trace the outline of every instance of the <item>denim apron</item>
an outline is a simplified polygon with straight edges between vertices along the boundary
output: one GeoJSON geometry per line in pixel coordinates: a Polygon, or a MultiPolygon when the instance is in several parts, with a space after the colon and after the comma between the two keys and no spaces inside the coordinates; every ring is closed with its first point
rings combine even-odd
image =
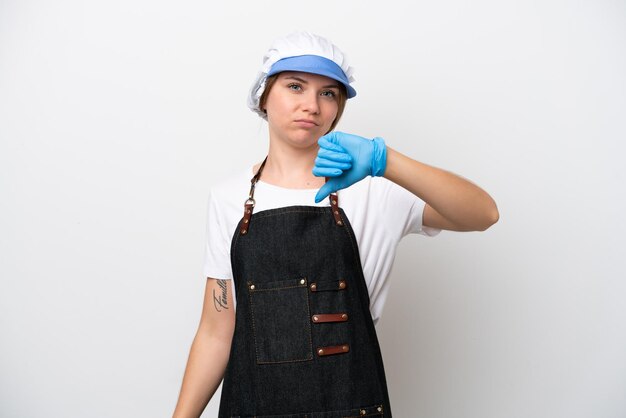
{"type": "Polygon", "coordinates": [[[265,164],[265,160],[251,181],[251,190],[244,209],[244,216],[238,225],[231,242],[231,260],[237,304],[235,329],[223,384],[219,413],[220,418],[309,418],[392,417],[381,353],[369,306],[369,297],[353,231],[343,210],[339,207],[337,193],[330,194],[331,207],[293,206],[254,212],[254,189],[265,164]]]}

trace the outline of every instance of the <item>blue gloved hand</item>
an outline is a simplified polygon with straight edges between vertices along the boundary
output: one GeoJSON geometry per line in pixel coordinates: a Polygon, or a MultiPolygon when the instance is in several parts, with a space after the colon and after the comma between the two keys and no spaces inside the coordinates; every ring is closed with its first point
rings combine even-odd
{"type": "Polygon", "coordinates": [[[371,140],[355,135],[338,132],[332,132],[321,137],[318,141],[320,147],[313,171],[314,176],[332,177],[320,189],[316,195],[315,202],[319,202],[335,191],[346,188],[368,176],[383,176],[386,166],[386,147],[383,139],[378,137],[371,140]]]}

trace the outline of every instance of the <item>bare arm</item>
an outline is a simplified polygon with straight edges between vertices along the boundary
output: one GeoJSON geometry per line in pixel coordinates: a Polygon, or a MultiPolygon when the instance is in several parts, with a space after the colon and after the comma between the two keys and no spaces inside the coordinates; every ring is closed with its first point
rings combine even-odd
{"type": "Polygon", "coordinates": [[[198,418],[201,414],[221,382],[228,362],[235,321],[234,309],[232,295],[232,280],[223,280],[207,278],[202,314],[198,330],[192,344],[177,404],[173,416],[175,418],[198,418]]]}
{"type": "Polygon", "coordinates": [[[499,220],[499,214],[496,204],[489,194],[476,185],[450,172],[418,162],[392,149],[387,146],[387,165],[384,177],[405,188],[426,202],[423,217],[423,225],[436,228],[457,231],[484,231],[499,220]]]}

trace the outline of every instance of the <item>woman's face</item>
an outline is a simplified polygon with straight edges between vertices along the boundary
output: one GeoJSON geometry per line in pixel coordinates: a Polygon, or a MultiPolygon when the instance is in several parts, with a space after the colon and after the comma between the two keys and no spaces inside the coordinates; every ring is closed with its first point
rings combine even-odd
{"type": "Polygon", "coordinates": [[[341,86],[337,81],[324,76],[301,72],[290,72],[280,72],[268,95],[265,105],[271,138],[286,142],[297,148],[307,148],[317,144],[317,140],[328,132],[338,113],[338,97],[341,86]]]}

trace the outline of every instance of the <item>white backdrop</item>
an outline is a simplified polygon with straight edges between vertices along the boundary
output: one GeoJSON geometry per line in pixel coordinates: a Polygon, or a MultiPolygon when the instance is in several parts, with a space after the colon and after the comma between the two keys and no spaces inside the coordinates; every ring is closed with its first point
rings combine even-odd
{"type": "MultiPolygon", "coordinates": [[[[357,98],[350,101],[339,129],[367,136],[383,136],[391,146],[419,160],[460,174],[485,188],[499,204],[501,221],[485,233],[443,233],[433,239],[413,235],[402,242],[393,272],[391,294],[378,326],[395,416],[439,418],[623,418],[626,414],[626,249],[624,147],[626,129],[626,4],[622,1],[405,1],[231,2],[140,0],[80,1],[0,0],[0,415],[4,417],[171,417],[190,345],[199,320],[205,282],[202,267],[207,188],[221,177],[262,159],[267,146],[266,125],[245,106],[246,93],[273,38],[299,28],[326,35],[348,53],[355,68],[357,98]]],[[[216,417],[219,391],[202,416],[216,417]]]]}

